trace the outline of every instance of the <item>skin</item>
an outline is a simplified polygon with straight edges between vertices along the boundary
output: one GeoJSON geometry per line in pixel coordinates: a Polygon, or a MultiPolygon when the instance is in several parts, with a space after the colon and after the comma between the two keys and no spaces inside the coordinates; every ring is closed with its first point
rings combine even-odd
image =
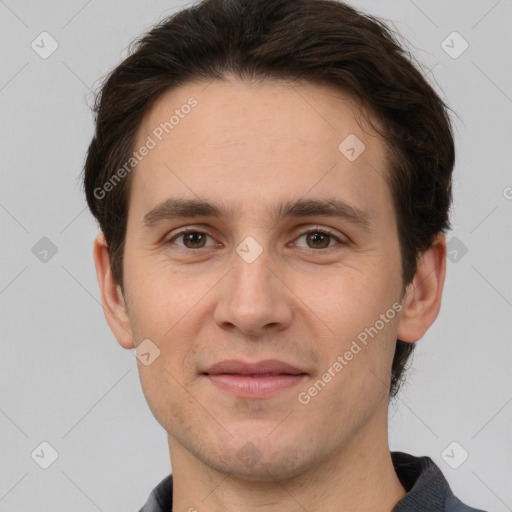
{"type": "Polygon", "coordinates": [[[124,262],[124,292],[112,278],[106,242],[101,232],[95,240],[94,255],[105,315],[120,345],[130,350],[148,338],[160,349],[160,356],[148,367],[137,361],[144,394],[155,417],[167,432],[174,480],[174,511],[297,511],[389,511],[406,494],[393,469],[388,445],[387,418],[391,365],[397,337],[411,343],[422,337],[438,314],[444,280],[446,248],[444,236],[439,233],[432,247],[420,257],[414,281],[403,287],[396,220],[386,176],[386,146],[365,121],[356,102],[330,86],[269,81],[251,84],[230,76],[226,81],[187,84],[164,94],[146,116],[137,133],[136,147],[192,95],[199,104],[136,166],[132,178],[124,262]],[[226,359],[253,361],[278,358],[309,373],[300,384],[263,399],[240,398],[215,387],[200,373],[210,365],[226,359]],[[340,199],[367,213],[369,230],[344,219],[318,215],[273,220],[268,210],[279,203],[299,199],[340,199]],[[311,387],[364,330],[398,302],[403,308],[306,406],[298,401],[297,394],[311,387]],[[151,227],[144,226],[144,215],[170,197],[222,203],[233,215],[226,217],[165,218],[151,227]],[[350,133],[365,143],[365,151],[352,163],[337,148],[350,133]],[[175,235],[185,226],[207,235],[205,247],[184,250],[187,239],[175,235]],[[248,264],[235,250],[250,235],[263,250],[256,260],[248,264]],[[260,459],[250,466],[236,454],[250,442],[260,459]],[[333,236],[319,243],[307,236],[319,228],[330,230],[333,236]]]}

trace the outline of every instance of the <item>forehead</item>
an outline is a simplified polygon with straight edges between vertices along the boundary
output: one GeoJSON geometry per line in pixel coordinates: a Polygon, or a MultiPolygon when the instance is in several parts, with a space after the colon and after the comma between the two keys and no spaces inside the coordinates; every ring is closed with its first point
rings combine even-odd
{"type": "Polygon", "coordinates": [[[135,147],[152,146],[145,157],[138,163],[132,176],[131,197],[139,196],[147,209],[171,194],[212,199],[219,197],[244,210],[256,210],[259,204],[267,209],[272,203],[288,201],[292,197],[313,197],[338,193],[349,202],[366,206],[371,210],[389,206],[390,199],[385,178],[386,168],[386,148],[381,138],[366,121],[364,112],[355,100],[332,86],[304,83],[300,84],[277,80],[254,83],[232,79],[224,81],[190,83],[171,90],[161,96],[144,118],[137,132],[135,147]]]}

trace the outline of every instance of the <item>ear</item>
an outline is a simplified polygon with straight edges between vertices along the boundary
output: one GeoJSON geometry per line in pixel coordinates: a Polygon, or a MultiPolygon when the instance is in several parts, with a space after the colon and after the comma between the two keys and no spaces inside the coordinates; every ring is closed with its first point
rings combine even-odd
{"type": "Polygon", "coordinates": [[[119,344],[124,348],[129,349],[134,348],[133,338],[127,309],[120,285],[116,283],[113,277],[110,264],[108,247],[103,232],[100,232],[95,239],[93,251],[97,277],[100,290],[103,309],[106,319],[119,344]]]}
{"type": "Polygon", "coordinates": [[[442,292],[444,283],[446,267],[446,240],[444,234],[440,233],[436,236],[433,245],[418,258],[417,269],[412,282],[407,285],[403,303],[403,307],[398,326],[397,338],[405,342],[414,342],[420,339],[435,320],[440,310],[442,292]]]}

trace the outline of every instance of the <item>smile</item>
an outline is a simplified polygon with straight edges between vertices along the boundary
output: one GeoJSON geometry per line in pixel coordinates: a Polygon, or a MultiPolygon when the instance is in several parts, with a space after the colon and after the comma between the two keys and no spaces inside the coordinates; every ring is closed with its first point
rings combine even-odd
{"type": "Polygon", "coordinates": [[[209,368],[202,374],[211,383],[218,388],[240,397],[247,398],[265,398],[276,394],[280,391],[290,388],[300,383],[308,374],[300,369],[278,360],[267,360],[256,363],[246,363],[236,360],[227,360],[216,364],[209,368]]]}

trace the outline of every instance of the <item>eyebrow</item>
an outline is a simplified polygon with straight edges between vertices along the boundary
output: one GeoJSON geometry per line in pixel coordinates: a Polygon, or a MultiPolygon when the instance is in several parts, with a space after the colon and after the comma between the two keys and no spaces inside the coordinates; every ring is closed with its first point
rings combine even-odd
{"type": "MultiPolygon", "coordinates": [[[[340,199],[328,198],[326,199],[298,199],[276,205],[270,211],[270,217],[276,223],[285,218],[297,218],[315,216],[323,216],[343,219],[366,231],[371,231],[372,224],[369,214],[365,211],[340,199]]],[[[163,221],[179,218],[215,217],[223,220],[233,218],[233,212],[222,204],[217,205],[204,200],[197,199],[169,198],[151,209],[143,218],[143,227],[151,228],[163,221]]]]}

